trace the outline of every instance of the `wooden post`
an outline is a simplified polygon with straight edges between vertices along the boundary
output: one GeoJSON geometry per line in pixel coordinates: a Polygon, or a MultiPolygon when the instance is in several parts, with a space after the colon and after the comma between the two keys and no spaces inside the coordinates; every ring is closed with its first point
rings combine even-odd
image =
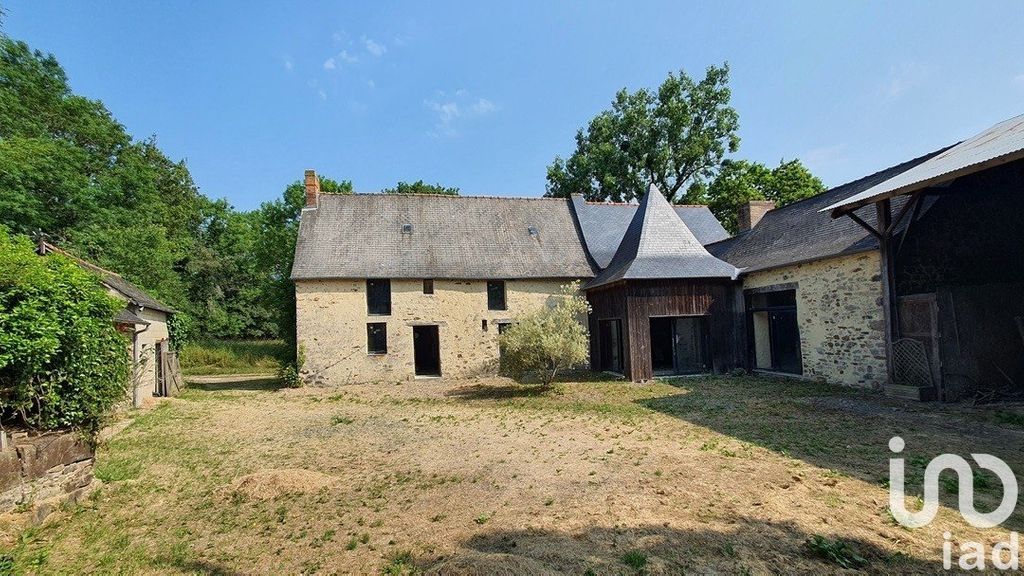
{"type": "Polygon", "coordinates": [[[877,228],[880,233],[879,238],[881,282],[883,295],[883,308],[885,327],[885,340],[887,380],[890,385],[894,382],[893,345],[898,333],[898,313],[896,307],[893,249],[890,228],[892,217],[890,200],[886,199],[876,202],[877,228]]]}

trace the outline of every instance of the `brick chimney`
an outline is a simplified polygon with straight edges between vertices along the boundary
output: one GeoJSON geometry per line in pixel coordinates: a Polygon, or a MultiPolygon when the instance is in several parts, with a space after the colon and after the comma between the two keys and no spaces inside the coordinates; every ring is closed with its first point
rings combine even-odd
{"type": "Polygon", "coordinates": [[[305,170],[305,196],[306,200],[305,205],[306,208],[317,208],[319,203],[320,187],[320,182],[315,170],[308,169],[310,170],[305,170]]]}
{"type": "Polygon", "coordinates": [[[738,230],[741,232],[749,230],[756,226],[766,213],[775,208],[774,201],[750,200],[744,205],[740,207],[738,218],[738,230]]]}

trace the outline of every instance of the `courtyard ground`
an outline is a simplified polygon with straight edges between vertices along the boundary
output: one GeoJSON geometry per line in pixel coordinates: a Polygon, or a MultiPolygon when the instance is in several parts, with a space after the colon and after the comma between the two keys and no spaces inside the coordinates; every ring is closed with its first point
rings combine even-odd
{"type": "MultiPolygon", "coordinates": [[[[547,392],[498,379],[457,382],[433,380],[324,389],[276,389],[270,381],[220,382],[195,387],[141,416],[99,449],[96,473],[105,483],[89,500],[55,515],[44,526],[8,536],[0,566],[16,573],[346,573],[529,574],[824,573],[859,570],[871,573],[939,573],[944,530],[956,539],[991,543],[1024,526],[1020,510],[1003,528],[981,531],[970,527],[947,505],[931,526],[911,531],[896,524],[887,511],[888,438],[898,434],[905,438],[910,484],[919,486],[926,461],[941,452],[987,452],[1004,458],[1015,470],[1024,470],[1024,417],[1013,410],[906,404],[822,384],[749,377],[689,378],[643,385],[611,381],[564,382],[547,392]]],[[[997,480],[982,473],[975,479],[981,509],[992,509],[1002,494],[997,480]]],[[[952,477],[942,483],[947,492],[957,489],[952,477]]]]}

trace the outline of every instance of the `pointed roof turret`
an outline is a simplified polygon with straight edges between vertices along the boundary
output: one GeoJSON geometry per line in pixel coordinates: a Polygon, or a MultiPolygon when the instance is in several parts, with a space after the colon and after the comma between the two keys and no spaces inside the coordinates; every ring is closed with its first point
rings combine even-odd
{"type": "Polygon", "coordinates": [[[622,280],[706,278],[724,278],[735,279],[738,270],[733,266],[714,257],[702,246],[656,186],[652,184],[640,203],[614,256],[608,266],[593,280],[586,285],[588,289],[622,280]]]}

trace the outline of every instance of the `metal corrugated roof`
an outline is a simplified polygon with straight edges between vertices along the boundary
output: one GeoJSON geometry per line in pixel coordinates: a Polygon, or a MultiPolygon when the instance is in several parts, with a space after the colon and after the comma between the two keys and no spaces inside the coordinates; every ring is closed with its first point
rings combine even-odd
{"type": "Polygon", "coordinates": [[[873,202],[944,183],[965,175],[1000,164],[1024,158],[1024,114],[999,123],[975,136],[954,146],[923,163],[867,190],[823,208],[822,211],[833,211],[833,215],[837,216],[873,202]]]}
{"type": "Polygon", "coordinates": [[[732,265],[712,256],[694,236],[658,189],[652,185],[641,201],[610,264],[592,281],[584,287],[589,289],[623,280],[701,278],[735,278],[738,270],[732,265]]]}
{"type": "MultiPolygon", "coordinates": [[[[630,223],[638,208],[638,204],[615,204],[587,202],[582,195],[574,194],[572,198],[573,208],[583,234],[587,250],[600,269],[608,266],[621,242],[630,223]]],[[[730,236],[707,206],[697,205],[672,205],[673,209],[696,239],[703,245],[724,240],[730,236]]]]}

